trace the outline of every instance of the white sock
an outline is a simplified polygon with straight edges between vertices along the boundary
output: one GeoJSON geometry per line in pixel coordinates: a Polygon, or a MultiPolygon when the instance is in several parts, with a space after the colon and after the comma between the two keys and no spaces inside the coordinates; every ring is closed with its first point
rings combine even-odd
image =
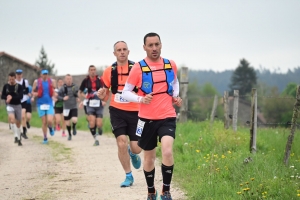
{"type": "Polygon", "coordinates": [[[94,137],[95,140],[98,140],[98,134],[95,134],[94,137]]]}
{"type": "Polygon", "coordinates": [[[18,137],[17,128],[15,124],[11,124],[11,128],[13,132],[15,137],[18,137]]]}
{"type": "Polygon", "coordinates": [[[21,133],[20,128],[17,129],[18,139],[21,140],[21,133]]]}

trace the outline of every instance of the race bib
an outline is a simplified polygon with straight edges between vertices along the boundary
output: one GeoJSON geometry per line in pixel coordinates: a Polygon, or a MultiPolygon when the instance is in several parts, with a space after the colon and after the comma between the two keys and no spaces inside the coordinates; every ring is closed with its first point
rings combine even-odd
{"type": "Polygon", "coordinates": [[[115,102],[120,103],[129,103],[127,100],[122,97],[120,93],[116,93],[114,99],[115,102]]]}
{"type": "Polygon", "coordinates": [[[65,117],[69,116],[70,110],[71,109],[63,109],[63,114],[65,117]]]}
{"type": "Polygon", "coordinates": [[[83,105],[86,106],[87,104],[87,99],[84,99],[83,101],[83,105]]]}
{"type": "Polygon", "coordinates": [[[136,135],[140,137],[141,137],[145,123],[143,120],[142,122],[139,118],[136,131],[136,135]]]}
{"type": "Polygon", "coordinates": [[[44,104],[42,105],[40,105],[40,110],[49,110],[50,109],[50,105],[44,104]]]}
{"type": "Polygon", "coordinates": [[[100,100],[94,99],[90,100],[89,101],[89,106],[92,107],[100,107],[100,100]]]}
{"type": "Polygon", "coordinates": [[[14,108],[10,106],[7,106],[7,112],[13,112],[14,110],[14,108]]]}

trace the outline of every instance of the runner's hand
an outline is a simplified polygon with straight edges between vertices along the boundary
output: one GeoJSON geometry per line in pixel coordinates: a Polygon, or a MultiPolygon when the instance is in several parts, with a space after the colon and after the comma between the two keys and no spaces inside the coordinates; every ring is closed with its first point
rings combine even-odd
{"type": "Polygon", "coordinates": [[[82,109],[83,108],[83,104],[82,100],[79,104],[79,108],[82,109]]]}
{"type": "Polygon", "coordinates": [[[69,99],[69,96],[66,96],[62,99],[65,101],[69,99]]]}
{"type": "Polygon", "coordinates": [[[150,104],[152,100],[153,96],[151,92],[150,94],[148,94],[140,99],[140,103],[146,104],[150,104]]]}
{"type": "Polygon", "coordinates": [[[180,107],[182,103],[182,99],[179,97],[173,97],[173,101],[175,104],[176,105],[179,107],[180,107]]]}
{"type": "Polygon", "coordinates": [[[12,98],[11,94],[10,96],[9,94],[7,97],[6,103],[10,103],[10,102],[12,98]]]}
{"type": "Polygon", "coordinates": [[[106,95],[106,89],[104,88],[100,88],[97,93],[97,95],[100,99],[104,99],[106,95]]]}

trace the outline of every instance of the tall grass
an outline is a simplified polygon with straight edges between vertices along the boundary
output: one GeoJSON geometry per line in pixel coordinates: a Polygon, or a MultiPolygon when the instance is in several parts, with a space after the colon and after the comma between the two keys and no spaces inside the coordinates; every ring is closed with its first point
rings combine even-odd
{"type": "Polygon", "coordinates": [[[174,144],[174,156],[175,160],[174,177],[180,185],[187,193],[189,199],[250,199],[298,199],[300,195],[300,176],[298,172],[300,165],[299,130],[296,134],[292,148],[292,153],[289,162],[289,166],[284,165],[283,160],[286,142],[289,134],[289,129],[274,129],[270,128],[258,129],[257,142],[257,152],[253,154],[249,153],[250,133],[249,129],[239,127],[237,134],[230,130],[225,130],[222,122],[217,121],[211,129],[208,121],[197,123],[189,122],[177,125],[176,136],[174,144]]]}

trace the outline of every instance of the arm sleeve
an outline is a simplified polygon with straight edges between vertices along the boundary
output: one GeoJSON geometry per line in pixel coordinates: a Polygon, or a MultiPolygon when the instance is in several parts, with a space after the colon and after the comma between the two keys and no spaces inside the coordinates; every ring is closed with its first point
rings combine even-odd
{"type": "Polygon", "coordinates": [[[122,93],[122,97],[128,101],[133,102],[137,102],[137,103],[141,101],[142,96],[139,96],[135,93],[131,91],[133,90],[135,86],[131,84],[126,82],[126,83],[123,89],[122,93]]]}
{"type": "Polygon", "coordinates": [[[7,96],[6,91],[6,83],[3,87],[1,95],[1,99],[2,99],[6,100],[7,96]]]}
{"type": "Polygon", "coordinates": [[[85,85],[86,79],[84,79],[81,84],[79,89],[82,93],[85,89],[85,87],[86,83],[85,85]]]}
{"type": "Polygon", "coordinates": [[[174,79],[173,88],[174,91],[173,92],[173,97],[175,97],[179,96],[179,82],[177,76],[175,80],[174,79]]]}
{"type": "Polygon", "coordinates": [[[60,87],[57,93],[58,94],[57,99],[59,100],[63,100],[64,96],[64,86],[62,87],[60,87]]]}

